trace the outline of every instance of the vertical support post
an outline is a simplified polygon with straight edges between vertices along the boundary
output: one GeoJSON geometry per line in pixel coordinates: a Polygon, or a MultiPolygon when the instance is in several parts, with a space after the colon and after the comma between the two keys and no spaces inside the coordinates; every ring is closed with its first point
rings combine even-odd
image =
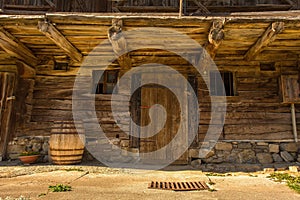
{"type": "Polygon", "coordinates": [[[179,14],[179,18],[183,17],[182,16],[183,4],[183,0],[180,0],[179,14]]]}
{"type": "Polygon", "coordinates": [[[297,80],[298,84],[298,89],[299,87],[298,92],[298,97],[300,97],[300,63],[299,54],[298,57],[297,65],[298,71],[298,82],[297,80]]]}
{"type": "Polygon", "coordinates": [[[297,134],[298,135],[297,133],[296,120],[295,107],[293,102],[291,105],[292,124],[293,126],[293,133],[295,142],[298,142],[298,138],[297,134]]]}
{"type": "Polygon", "coordinates": [[[183,12],[185,16],[187,12],[187,0],[183,0],[183,12]]]}

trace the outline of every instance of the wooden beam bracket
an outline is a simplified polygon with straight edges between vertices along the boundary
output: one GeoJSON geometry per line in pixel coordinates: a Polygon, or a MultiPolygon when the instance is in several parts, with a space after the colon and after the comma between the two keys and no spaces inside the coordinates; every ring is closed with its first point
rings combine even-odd
{"type": "Polygon", "coordinates": [[[41,32],[47,37],[51,40],[59,47],[73,60],[77,62],[81,62],[83,58],[83,56],[80,52],[71,42],[67,40],[63,34],[51,23],[45,20],[46,21],[39,21],[38,24],[38,28],[40,32],[41,32]]]}
{"type": "Polygon", "coordinates": [[[277,38],[275,37],[284,30],[284,22],[273,22],[266,30],[262,35],[256,42],[255,44],[250,47],[250,48],[246,53],[244,57],[244,59],[248,61],[253,60],[254,60],[257,55],[266,47],[277,38]]]}
{"type": "Polygon", "coordinates": [[[128,52],[128,48],[126,39],[123,34],[122,31],[123,25],[123,21],[119,19],[113,19],[112,21],[112,25],[108,30],[108,38],[110,42],[112,45],[113,50],[115,54],[118,58],[117,59],[121,69],[121,72],[120,74],[122,77],[123,71],[124,73],[132,68],[132,64],[130,55],[128,52]]]}
{"type": "Polygon", "coordinates": [[[224,39],[225,36],[224,31],[225,19],[221,19],[223,20],[217,20],[213,21],[208,35],[208,40],[204,46],[205,49],[212,59],[214,59],[216,55],[217,50],[221,44],[224,39]]]}

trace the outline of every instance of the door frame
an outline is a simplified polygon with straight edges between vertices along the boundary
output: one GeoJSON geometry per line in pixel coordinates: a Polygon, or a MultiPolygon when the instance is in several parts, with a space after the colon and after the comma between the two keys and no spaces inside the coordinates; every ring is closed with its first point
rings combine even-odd
{"type": "Polygon", "coordinates": [[[0,99],[0,160],[5,159],[7,155],[7,147],[9,139],[10,139],[13,127],[12,126],[12,121],[14,109],[13,110],[14,104],[14,100],[15,98],[14,93],[16,82],[16,77],[15,73],[7,72],[0,72],[0,94],[1,92],[0,99]]]}
{"type": "MultiPolygon", "coordinates": [[[[132,91],[132,97],[130,101],[130,111],[132,120],[138,125],[140,125],[141,121],[141,104],[142,98],[141,96],[142,86],[135,91],[132,91]]],[[[198,80],[197,75],[191,74],[186,74],[186,77],[189,83],[192,87],[198,99],[198,80]]],[[[141,142],[139,137],[133,137],[130,133],[129,139],[129,147],[131,148],[135,148],[139,149],[140,147],[140,142],[141,142]]],[[[133,74],[132,76],[131,83],[137,85],[141,85],[141,74],[133,74]]],[[[191,103],[188,97],[187,96],[188,112],[189,113],[193,113],[198,110],[190,107],[191,103]]],[[[133,135],[140,135],[140,129],[133,130],[133,127],[130,123],[130,132],[134,132],[135,134],[133,135]]],[[[173,162],[176,164],[187,164],[189,161],[188,152],[185,152],[187,159],[183,162],[173,162]]],[[[198,134],[197,134],[194,140],[191,145],[196,146],[198,143],[198,134]]],[[[188,114],[188,123],[191,124],[193,119],[188,114]]],[[[188,131],[195,131],[199,132],[196,130],[192,130],[192,126],[188,126],[188,131]]],[[[192,91],[188,91],[188,93],[190,92],[192,91]]]]}

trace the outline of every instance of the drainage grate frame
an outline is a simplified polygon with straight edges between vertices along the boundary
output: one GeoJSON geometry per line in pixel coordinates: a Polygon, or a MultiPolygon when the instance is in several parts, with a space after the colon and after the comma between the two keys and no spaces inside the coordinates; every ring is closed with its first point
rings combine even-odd
{"type": "Polygon", "coordinates": [[[153,181],[149,184],[148,189],[158,189],[167,190],[180,191],[184,191],[201,190],[207,190],[209,189],[208,185],[204,182],[203,181],[191,182],[163,182],[153,181]]]}

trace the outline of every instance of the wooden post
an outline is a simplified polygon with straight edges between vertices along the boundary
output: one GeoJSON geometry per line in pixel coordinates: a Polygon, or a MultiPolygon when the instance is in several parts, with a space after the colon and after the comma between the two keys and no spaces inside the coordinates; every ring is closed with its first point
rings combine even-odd
{"type": "Polygon", "coordinates": [[[296,124],[296,120],[295,107],[293,102],[291,105],[292,124],[293,128],[293,133],[295,142],[298,142],[298,137],[296,124]]]}
{"type": "Polygon", "coordinates": [[[10,73],[4,72],[5,73],[0,73],[0,93],[1,91],[0,106],[1,110],[0,111],[0,155],[1,159],[6,157],[7,144],[13,132],[12,127],[12,123],[11,119],[13,115],[14,106],[13,108],[13,106],[15,98],[13,95],[14,91],[15,83],[16,78],[14,73],[10,73]]]}
{"type": "Polygon", "coordinates": [[[180,0],[179,14],[179,18],[183,17],[182,16],[183,4],[183,0],[180,0]]]}
{"type": "Polygon", "coordinates": [[[298,86],[299,90],[298,97],[300,97],[300,65],[299,54],[298,57],[297,65],[298,71],[298,86]]]}

